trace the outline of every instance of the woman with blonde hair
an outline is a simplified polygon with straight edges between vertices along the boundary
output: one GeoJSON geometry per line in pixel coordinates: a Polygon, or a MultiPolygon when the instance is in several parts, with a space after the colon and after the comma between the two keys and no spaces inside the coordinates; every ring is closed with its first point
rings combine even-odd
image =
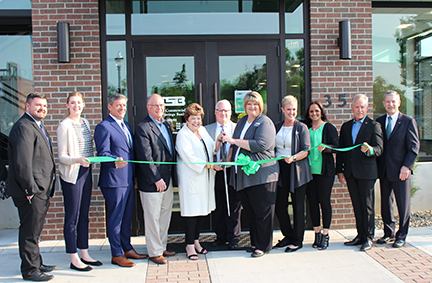
{"type": "Polygon", "coordinates": [[[89,209],[92,191],[92,172],[90,163],[87,158],[93,156],[93,142],[90,130],[89,122],[80,116],[85,105],[82,94],[78,92],[73,92],[67,99],[66,106],[68,110],[68,115],[60,124],[57,130],[58,148],[59,170],[60,180],[63,193],[65,215],[63,232],[66,245],[66,251],[71,257],[71,261],[70,268],[79,271],[89,271],[93,269],[88,265],[99,266],[103,264],[99,261],[95,260],[91,258],[88,252],[89,209]],[[77,248],[80,249],[81,259],[77,253],[77,248]]]}
{"type": "MultiPolygon", "coordinates": [[[[278,179],[279,167],[276,161],[269,162],[261,164],[259,169],[255,174],[247,175],[237,166],[232,167],[230,182],[238,192],[244,210],[247,215],[250,222],[250,232],[251,246],[249,250],[252,257],[260,257],[272,250],[274,213],[276,197],[276,184],[278,179]]],[[[264,106],[263,100],[259,92],[251,91],[244,96],[243,107],[247,115],[241,118],[238,122],[232,138],[226,135],[223,136],[222,141],[231,144],[230,155],[232,155],[235,162],[240,154],[249,156],[251,160],[255,161],[274,158],[275,138],[276,133],[274,125],[270,118],[263,114],[264,106]]]]}

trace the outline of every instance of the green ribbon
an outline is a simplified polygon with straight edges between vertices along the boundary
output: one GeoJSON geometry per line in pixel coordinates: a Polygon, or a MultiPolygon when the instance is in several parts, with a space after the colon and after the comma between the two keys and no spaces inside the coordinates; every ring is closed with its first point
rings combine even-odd
{"type": "MultiPolygon", "coordinates": [[[[250,157],[240,153],[236,162],[205,162],[191,163],[169,162],[145,161],[127,160],[123,160],[130,163],[147,164],[163,164],[167,165],[184,164],[196,164],[209,165],[232,166],[241,166],[241,170],[248,176],[256,173],[259,169],[261,164],[267,163],[284,159],[292,156],[283,156],[275,158],[253,161],[250,157]]],[[[363,145],[367,146],[371,154],[375,153],[370,145],[364,143],[353,146],[344,148],[334,148],[324,144],[320,144],[313,147],[303,152],[307,152],[317,148],[321,146],[337,151],[345,152],[354,149],[363,145]]],[[[124,161],[115,158],[103,156],[99,156],[95,157],[90,157],[86,158],[89,162],[93,163],[98,162],[109,162],[124,161]]]]}

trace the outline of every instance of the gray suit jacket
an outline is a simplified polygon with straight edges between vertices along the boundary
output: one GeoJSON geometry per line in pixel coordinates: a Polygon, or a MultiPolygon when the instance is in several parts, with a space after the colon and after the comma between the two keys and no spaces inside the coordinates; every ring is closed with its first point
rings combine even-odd
{"type": "MultiPolygon", "coordinates": [[[[26,113],[14,124],[10,134],[8,148],[9,161],[8,182],[8,194],[13,197],[23,197],[35,195],[42,199],[47,199],[53,195],[55,182],[55,164],[52,150],[44,134],[41,129],[33,119],[26,113]]],[[[50,143],[52,144],[51,138],[49,137],[50,143]]]]}
{"type": "MultiPolygon", "coordinates": [[[[275,127],[271,119],[262,113],[254,120],[245,134],[243,140],[249,140],[250,150],[240,149],[240,153],[250,157],[253,161],[275,158],[275,140],[276,132],[275,127]]],[[[279,165],[276,161],[260,164],[260,169],[254,174],[247,176],[238,166],[237,174],[235,174],[235,168],[233,165],[230,178],[230,184],[238,191],[253,186],[278,181],[279,171],[279,165]],[[237,175],[237,182],[235,182],[235,175],[237,175]]],[[[234,139],[239,139],[242,131],[247,121],[248,116],[246,115],[238,122],[235,130],[233,136],[234,139]]],[[[232,144],[233,152],[233,159],[238,147],[232,144]]]]}

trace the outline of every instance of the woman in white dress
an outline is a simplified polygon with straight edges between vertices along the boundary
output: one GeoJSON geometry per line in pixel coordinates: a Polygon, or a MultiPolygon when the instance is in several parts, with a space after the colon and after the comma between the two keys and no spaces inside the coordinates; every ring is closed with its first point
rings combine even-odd
{"type": "Polygon", "coordinates": [[[208,252],[199,244],[199,236],[202,219],[209,214],[215,209],[215,204],[214,181],[215,170],[221,170],[220,166],[202,164],[208,162],[213,162],[213,155],[219,148],[221,136],[217,138],[216,144],[202,125],[202,120],[204,116],[203,108],[198,103],[192,103],[187,107],[184,115],[186,124],[177,134],[176,147],[178,155],[178,162],[177,169],[181,216],[185,218],[186,254],[190,260],[198,260],[198,254],[205,254],[208,252]]]}

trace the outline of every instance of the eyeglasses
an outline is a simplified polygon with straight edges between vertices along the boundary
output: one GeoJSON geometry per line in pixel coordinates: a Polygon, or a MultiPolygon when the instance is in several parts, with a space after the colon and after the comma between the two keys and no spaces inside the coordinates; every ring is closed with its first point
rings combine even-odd
{"type": "Polygon", "coordinates": [[[218,110],[220,109],[216,109],[216,111],[226,114],[224,113],[228,113],[232,111],[230,110],[226,110],[222,109],[218,110]]]}
{"type": "Polygon", "coordinates": [[[148,105],[153,107],[157,108],[161,107],[159,108],[164,108],[164,104],[148,104],[148,105]]]}

